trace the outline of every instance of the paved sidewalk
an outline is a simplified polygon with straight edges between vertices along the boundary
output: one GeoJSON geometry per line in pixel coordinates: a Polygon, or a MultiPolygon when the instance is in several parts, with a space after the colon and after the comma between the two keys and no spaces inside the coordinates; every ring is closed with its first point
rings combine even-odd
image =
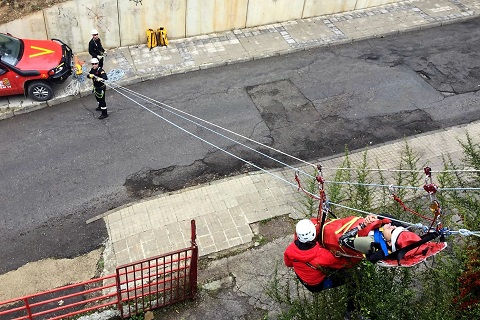
{"type": "MultiPolygon", "coordinates": [[[[159,77],[284,54],[315,47],[333,45],[396,33],[433,27],[475,17],[480,14],[480,0],[413,0],[370,9],[325,16],[227,32],[170,41],[169,47],[159,47],[149,50],[145,44],[109,50],[105,66],[105,70],[122,69],[126,74],[119,84],[124,85],[159,77]]],[[[255,236],[249,224],[277,216],[288,214],[295,218],[303,217],[301,201],[303,197],[295,188],[294,173],[291,169],[275,170],[274,174],[292,183],[288,184],[266,173],[255,173],[242,175],[163,195],[115,209],[87,222],[105,218],[110,240],[104,255],[106,272],[113,273],[115,266],[160,254],[190,245],[190,219],[196,219],[198,242],[201,256],[251,242],[255,236]]],[[[442,168],[441,156],[447,154],[457,161],[462,154],[457,139],[464,137],[467,130],[474,137],[480,137],[480,121],[463,127],[452,128],[409,138],[408,143],[428,165],[437,170],[442,168]]],[[[10,117],[67,101],[75,98],[62,92],[64,88],[57,88],[57,97],[46,103],[36,103],[22,97],[4,98],[0,99],[0,119],[6,119],[10,117]]],[[[405,141],[401,140],[369,149],[368,156],[374,161],[378,160],[383,168],[397,168],[400,152],[404,150],[405,141]]],[[[343,158],[320,159],[327,180],[332,178],[335,171],[327,168],[341,167],[343,158]]],[[[80,96],[90,94],[89,80],[80,85],[80,96]]],[[[362,161],[363,151],[350,155],[351,162],[362,161]]],[[[80,58],[88,61],[88,55],[81,53],[80,58]]]]}

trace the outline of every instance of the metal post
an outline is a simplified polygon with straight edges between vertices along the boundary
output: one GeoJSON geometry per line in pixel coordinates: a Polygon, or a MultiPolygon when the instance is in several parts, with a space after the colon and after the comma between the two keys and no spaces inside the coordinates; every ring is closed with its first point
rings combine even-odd
{"type": "Polygon", "coordinates": [[[196,241],[196,225],[195,220],[191,219],[191,237],[192,253],[190,271],[190,290],[192,298],[196,297],[197,291],[197,282],[198,270],[197,272],[198,264],[198,247],[196,241]]]}
{"type": "Polygon", "coordinates": [[[119,310],[121,314],[121,319],[125,318],[124,317],[122,302],[121,284],[120,275],[120,270],[118,267],[116,270],[116,277],[117,295],[117,305],[119,310]]]}
{"type": "Polygon", "coordinates": [[[26,297],[22,300],[24,300],[25,305],[28,315],[29,319],[32,320],[33,320],[32,312],[31,311],[28,300],[28,297],[26,297]]]}

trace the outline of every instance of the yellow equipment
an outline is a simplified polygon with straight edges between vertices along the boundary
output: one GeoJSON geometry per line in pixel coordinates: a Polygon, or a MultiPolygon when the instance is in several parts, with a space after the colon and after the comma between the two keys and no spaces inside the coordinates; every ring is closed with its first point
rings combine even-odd
{"type": "Polygon", "coordinates": [[[158,30],[157,28],[156,34],[158,38],[157,40],[158,44],[162,46],[166,46],[168,45],[167,32],[166,28],[162,27],[161,26],[158,30]]]}
{"type": "Polygon", "coordinates": [[[83,72],[82,67],[82,65],[86,62],[79,60],[77,55],[74,55],[74,59],[75,69],[76,75],[82,75],[83,72]]]}
{"type": "Polygon", "coordinates": [[[150,50],[154,47],[158,46],[157,45],[157,37],[155,31],[152,29],[147,29],[146,33],[147,35],[147,45],[150,50]]]}

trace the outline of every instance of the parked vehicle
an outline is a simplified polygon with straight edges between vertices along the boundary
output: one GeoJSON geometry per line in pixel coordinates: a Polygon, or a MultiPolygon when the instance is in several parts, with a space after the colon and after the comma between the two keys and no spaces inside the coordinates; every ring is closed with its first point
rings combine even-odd
{"type": "Polygon", "coordinates": [[[54,94],[53,89],[53,85],[63,83],[72,73],[72,59],[73,53],[69,46],[60,40],[56,39],[48,40],[37,40],[16,38],[9,34],[0,33],[0,96],[5,96],[21,94],[25,94],[32,99],[38,101],[46,101],[52,98],[54,94]]]}

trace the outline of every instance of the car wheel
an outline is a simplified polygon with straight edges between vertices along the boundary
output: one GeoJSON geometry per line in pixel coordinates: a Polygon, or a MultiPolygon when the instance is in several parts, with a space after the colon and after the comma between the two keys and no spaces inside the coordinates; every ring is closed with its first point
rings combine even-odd
{"type": "Polygon", "coordinates": [[[53,96],[53,90],[51,86],[48,82],[42,81],[33,81],[35,82],[31,82],[28,86],[28,96],[32,99],[36,101],[45,101],[49,100],[54,97],[53,96]]]}

